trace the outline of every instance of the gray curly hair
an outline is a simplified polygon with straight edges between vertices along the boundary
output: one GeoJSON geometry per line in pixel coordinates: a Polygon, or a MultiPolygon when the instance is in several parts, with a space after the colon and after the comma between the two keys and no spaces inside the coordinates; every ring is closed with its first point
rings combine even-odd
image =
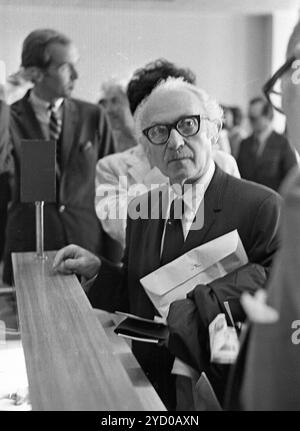
{"type": "Polygon", "coordinates": [[[207,121],[207,130],[210,137],[213,137],[217,140],[219,132],[222,126],[223,114],[223,110],[214,98],[207,94],[204,90],[199,88],[196,86],[185,81],[181,78],[175,78],[171,77],[159,83],[152,91],[147,98],[144,99],[138,107],[134,115],[136,135],[140,143],[145,142],[143,139],[142,126],[142,121],[145,110],[150,100],[151,100],[159,93],[181,90],[185,90],[189,91],[197,96],[205,115],[211,121],[207,121]]]}

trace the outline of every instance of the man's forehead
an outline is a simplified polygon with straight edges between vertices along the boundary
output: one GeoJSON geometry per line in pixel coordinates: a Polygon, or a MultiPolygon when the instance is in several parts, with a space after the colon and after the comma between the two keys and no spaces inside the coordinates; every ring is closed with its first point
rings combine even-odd
{"type": "Polygon", "coordinates": [[[171,122],[184,115],[189,115],[203,113],[203,108],[198,96],[188,89],[182,88],[184,89],[162,89],[152,94],[146,104],[142,117],[142,122],[148,124],[162,121],[171,122]]]}

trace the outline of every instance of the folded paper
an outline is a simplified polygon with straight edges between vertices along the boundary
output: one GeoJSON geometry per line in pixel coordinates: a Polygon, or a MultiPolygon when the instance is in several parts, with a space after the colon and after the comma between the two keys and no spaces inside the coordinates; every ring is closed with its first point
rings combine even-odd
{"type": "Polygon", "coordinates": [[[237,333],[234,327],[228,327],[225,315],[224,313],[217,315],[215,319],[210,323],[209,328],[210,349],[211,355],[211,362],[223,364],[230,364],[234,363],[237,357],[239,350],[239,343],[237,333]]]}
{"type": "Polygon", "coordinates": [[[193,249],[176,259],[144,277],[140,280],[147,294],[162,317],[167,318],[170,305],[174,301],[182,299],[199,284],[207,284],[217,279],[222,277],[244,265],[248,262],[248,258],[237,230],[235,230],[193,249]]]}

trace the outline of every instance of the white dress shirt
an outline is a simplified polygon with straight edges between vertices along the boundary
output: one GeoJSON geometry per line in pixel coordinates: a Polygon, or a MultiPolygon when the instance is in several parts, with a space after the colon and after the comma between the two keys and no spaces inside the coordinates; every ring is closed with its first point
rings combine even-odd
{"type": "Polygon", "coordinates": [[[184,192],[182,195],[182,189],[177,186],[179,185],[170,186],[169,193],[168,213],[165,221],[165,225],[162,237],[161,246],[161,255],[162,253],[165,234],[166,223],[169,217],[170,208],[172,203],[174,199],[184,199],[184,212],[181,220],[183,232],[184,240],[186,240],[188,234],[197,212],[204,197],[206,189],[207,189],[211,181],[215,171],[215,164],[212,159],[207,171],[201,178],[192,184],[188,184],[184,185],[184,192]]]}

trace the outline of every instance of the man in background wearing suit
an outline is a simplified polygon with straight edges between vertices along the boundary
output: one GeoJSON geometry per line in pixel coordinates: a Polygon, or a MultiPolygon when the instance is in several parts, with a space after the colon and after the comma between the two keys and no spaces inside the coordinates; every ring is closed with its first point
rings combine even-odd
{"type": "MultiPolygon", "coordinates": [[[[96,105],[71,98],[71,94],[78,76],[76,65],[79,57],[76,47],[68,37],[54,30],[45,29],[34,31],[28,35],[23,44],[22,55],[22,65],[33,84],[33,88],[20,100],[10,106],[9,138],[2,137],[0,149],[0,170],[12,174],[12,204],[9,210],[8,218],[3,279],[7,284],[12,282],[11,259],[11,252],[33,251],[35,247],[35,233],[34,204],[24,204],[20,202],[20,144],[22,139],[55,140],[57,145],[56,171],[57,175],[57,190],[56,203],[46,204],[44,209],[45,223],[45,250],[57,249],[69,243],[75,243],[95,252],[99,251],[100,227],[94,208],[95,186],[95,169],[98,159],[114,151],[114,143],[108,121],[101,107],[96,105]]],[[[1,121],[5,121],[5,113],[9,108],[4,102],[0,102],[0,113],[1,121]]]]}
{"type": "Polygon", "coordinates": [[[271,105],[261,97],[250,100],[248,117],[253,130],[253,134],[241,142],[237,161],[240,172],[242,178],[262,184],[271,188],[277,192],[280,185],[292,167],[297,164],[296,153],[290,146],[286,138],[274,131],[272,127],[273,109],[271,105]]]}
{"type": "MultiPolygon", "coordinates": [[[[227,295],[239,297],[241,290],[254,290],[265,283],[265,268],[269,268],[277,246],[276,232],[279,214],[278,194],[268,189],[230,176],[215,165],[212,156],[212,141],[217,138],[222,112],[218,104],[202,90],[180,79],[170,78],[158,85],[138,108],[135,117],[136,132],[139,141],[148,146],[148,155],[153,165],[158,167],[171,183],[155,189],[138,197],[130,203],[128,210],[126,245],[122,268],[117,267],[77,246],[70,245],[59,251],[54,262],[54,268],[63,273],[78,273],[91,280],[95,277],[87,294],[93,306],[111,311],[122,310],[151,319],[158,313],[140,283],[140,279],[196,247],[227,233],[237,229],[249,259],[250,264],[226,278],[227,285],[232,284],[227,295]],[[184,211],[180,218],[175,217],[175,206],[179,204],[184,211]],[[242,284],[238,286],[240,270],[245,276],[242,284]]],[[[175,378],[172,372],[174,357],[166,347],[140,342],[132,342],[133,352],[168,409],[174,409],[176,402],[175,378]]],[[[206,343],[208,339],[207,331],[202,333],[200,339],[193,337],[193,349],[206,359],[208,355],[206,343]]],[[[200,286],[212,300],[212,310],[204,310],[207,316],[214,316],[219,296],[213,292],[214,281],[210,286],[200,286]]],[[[172,350],[175,355],[195,367],[186,357],[183,343],[176,345],[176,340],[172,340],[172,350]]],[[[218,280],[218,291],[222,290],[222,283],[218,280]]],[[[185,315],[180,322],[185,325],[185,315]]],[[[222,297],[227,297],[224,290],[222,297]]]]}

